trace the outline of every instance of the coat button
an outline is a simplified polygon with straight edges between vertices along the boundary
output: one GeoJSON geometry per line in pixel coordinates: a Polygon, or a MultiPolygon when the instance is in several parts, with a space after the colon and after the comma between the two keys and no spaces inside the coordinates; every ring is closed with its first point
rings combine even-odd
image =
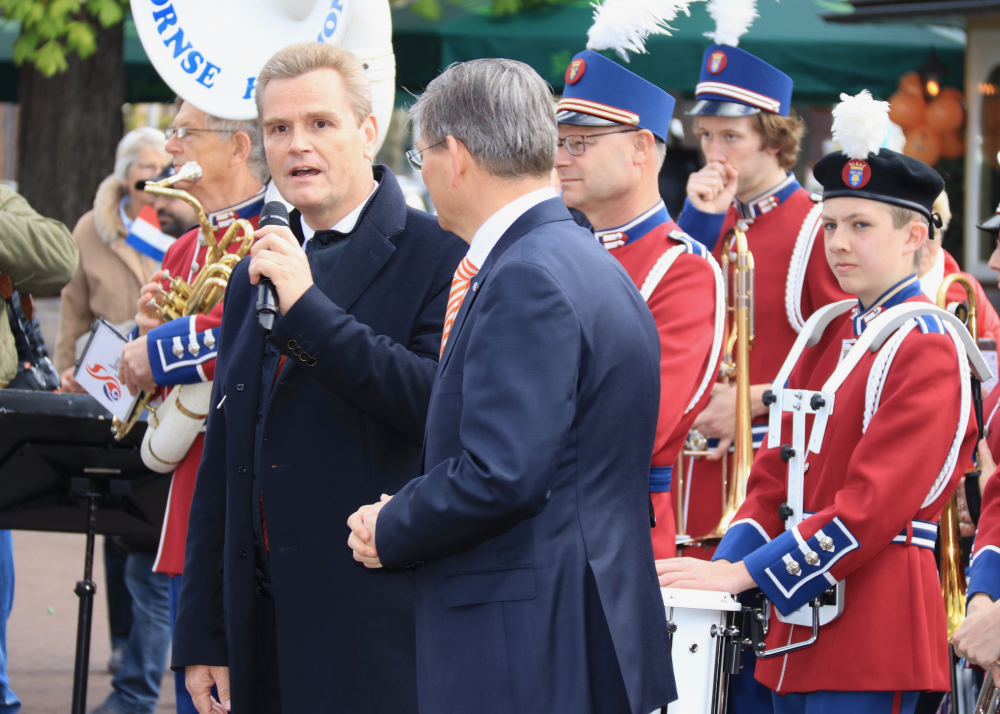
{"type": "Polygon", "coordinates": [[[821,548],[825,551],[830,552],[834,552],[834,544],[833,539],[827,536],[820,539],[819,543],[821,548]]]}
{"type": "Polygon", "coordinates": [[[243,391],[244,387],[245,386],[241,383],[239,384],[237,384],[237,391],[243,391]]]}
{"type": "Polygon", "coordinates": [[[805,561],[808,565],[813,566],[818,566],[820,562],[820,559],[817,553],[813,551],[811,551],[805,555],[805,561]]]}
{"type": "Polygon", "coordinates": [[[239,469],[239,473],[241,474],[245,474],[247,471],[246,467],[240,467],[239,469]]]}
{"type": "Polygon", "coordinates": [[[289,339],[291,340],[288,340],[287,345],[288,349],[294,350],[298,345],[297,341],[293,339],[289,339]]]}
{"type": "Polygon", "coordinates": [[[244,550],[240,550],[239,553],[240,558],[245,559],[247,556],[247,552],[244,550]]]}
{"type": "Polygon", "coordinates": [[[798,562],[793,560],[787,563],[786,568],[787,572],[792,575],[796,575],[796,576],[801,574],[801,568],[798,562]]]}

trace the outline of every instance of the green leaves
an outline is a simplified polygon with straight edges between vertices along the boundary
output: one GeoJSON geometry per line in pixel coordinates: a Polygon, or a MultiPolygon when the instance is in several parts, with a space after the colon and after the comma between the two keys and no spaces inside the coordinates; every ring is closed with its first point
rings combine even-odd
{"type": "MultiPolygon", "coordinates": [[[[514,15],[523,10],[528,10],[570,1],[572,0],[488,0],[493,15],[498,17],[508,15],[514,15]]],[[[413,12],[427,19],[436,21],[441,18],[443,9],[439,0],[416,0],[410,8],[413,12]]],[[[470,6],[475,5],[477,9],[481,3],[468,0],[450,0],[454,4],[470,6]]]]}
{"type": "Polygon", "coordinates": [[[82,59],[96,52],[95,22],[105,27],[120,23],[124,18],[128,0],[0,0],[0,10],[5,19],[19,21],[21,25],[21,36],[14,43],[14,60],[17,65],[30,61],[44,76],[51,76],[68,68],[67,56],[75,51],[82,59]]]}

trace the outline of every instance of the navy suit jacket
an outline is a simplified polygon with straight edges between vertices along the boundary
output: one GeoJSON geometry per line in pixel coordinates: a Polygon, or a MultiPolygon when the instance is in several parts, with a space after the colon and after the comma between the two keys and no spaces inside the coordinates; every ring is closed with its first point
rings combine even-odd
{"type": "Polygon", "coordinates": [[[648,713],[676,699],[664,609],[656,577],[649,530],[648,475],[657,417],[659,386],[659,342],[654,321],[631,279],[589,232],[576,225],[561,200],[550,199],[525,212],[502,237],[472,283],[453,326],[431,394],[425,442],[425,474],[405,485],[379,513],[375,545],[384,566],[415,566],[418,691],[421,714],[648,713]]]}
{"type": "Polygon", "coordinates": [[[420,474],[421,445],[451,279],[468,246],[455,235],[443,231],[433,217],[408,207],[389,169],[374,167],[380,186],[342,253],[317,236],[308,251],[314,284],[277,323],[268,339],[288,357],[279,376],[262,375],[264,344],[255,313],[257,288],[249,283],[246,259],[236,267],[228,284],[205,447],[191,508],[182,587],[173,642],[172,667],[200,664],[230,666],[233,712],[253,713],[255,574],[252,485],[257,421],[262,382],[274,385],[264,412],[259,466],[274,596],[283,711],[301,714],[344,712],[416,713],[415,644],[412,583],[404,571],[369,572],[348,551],[346,519],[362,504],[375,502],[383,492],[394,493],[420,474]]]}

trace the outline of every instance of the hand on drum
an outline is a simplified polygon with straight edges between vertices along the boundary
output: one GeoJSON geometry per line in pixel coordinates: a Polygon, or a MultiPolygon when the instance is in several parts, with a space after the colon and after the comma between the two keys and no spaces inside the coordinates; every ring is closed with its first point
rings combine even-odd
{"type": "Polygon", "coordinates": [[[991,669],[995,685],[1000,686],[1000,668],[995,667],[1000,658],[1000,603],[993,603],[989,596],[981,592],[976,594],[969,600],[967,617],[963,623],[956,631],[952,639],[956,654],[985,669],[991,669]]]}
{"type": "Polygon", "coordinates": [[[709,562],[693,558],[680,557],[655,561],[660,587],[727,592],[734,595],[757,586],[743,562],[733,563],[723,560],[709,562]]]}

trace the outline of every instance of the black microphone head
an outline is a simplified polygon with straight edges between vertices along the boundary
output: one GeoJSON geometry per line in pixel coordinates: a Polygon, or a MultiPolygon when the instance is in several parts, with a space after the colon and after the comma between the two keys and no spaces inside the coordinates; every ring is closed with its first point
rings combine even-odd
{"type": "Polygon", "coordinates": [[[280,201],[269,201],[264,206],[260,214],[259,227],[272,226],[289,226],[289,214],[285,204],[280,201]]]}

